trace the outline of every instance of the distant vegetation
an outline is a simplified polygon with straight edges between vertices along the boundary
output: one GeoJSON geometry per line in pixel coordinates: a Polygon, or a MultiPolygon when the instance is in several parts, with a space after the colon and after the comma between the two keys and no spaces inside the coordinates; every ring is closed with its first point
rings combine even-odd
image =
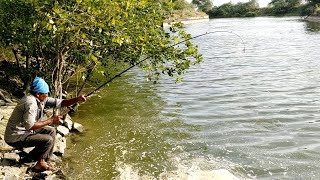
{"type": "Polygon", "coordinates": [[[176,0],[172,2],[174,2],[173,9],[172,18],[175,19],[182,19],[192,17],[206,16],[208,14],[204,13],[207,11],[196,11],[195,9],[196,5],[191,4],[193,3],[188,3],[184,0],[176,0]]]}
{"type": "Polygon", "coordinates": [[[320,15],[320,0],[307,0],[308,3],[302,4],[302,0],[272,0],[267,7],[260,8],[256,0],[251,0],[245,3],[236,3],[238,4],[227,3],[220,6],[215,6],[211,2],[211,0],[192,0],[192,4],[197,7],[200,11],[204,12],[209,15],[210,18],[217,18],[240,17],[244,17],[267,16],[284,16],[295,15],[299,16],[316,15],[320,15]]]}

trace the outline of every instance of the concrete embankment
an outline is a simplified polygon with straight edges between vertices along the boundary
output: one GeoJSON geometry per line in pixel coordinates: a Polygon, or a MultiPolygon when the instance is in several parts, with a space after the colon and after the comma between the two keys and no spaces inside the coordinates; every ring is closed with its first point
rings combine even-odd
{"type": "Polygon", "coordinates": [[[202,22],[208,22],[209,20],[209,16],[200,16],[198,17],[191,17],[185,18],[175,19],[171,19],[167,20],[163,23],[163,27],[168,27],[172,24],[180,22],[184,24],[184,25],[189,24],[197,23],[202,22]]]}
{"type": "Polygon", "coordinates": [[[312,22],[319,22],[320,24],[320,16],[308,16],[304,18],[304,20],[312,22]]]}

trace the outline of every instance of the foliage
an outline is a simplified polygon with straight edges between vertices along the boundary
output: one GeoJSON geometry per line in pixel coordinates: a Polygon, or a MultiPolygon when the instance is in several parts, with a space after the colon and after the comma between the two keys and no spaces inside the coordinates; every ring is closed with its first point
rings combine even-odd
{"type": "Polygon", "coordinates": [[[216,17],[253,17],[257,15],[258,5],[256,1],[254,0],[252,0],[246,3],[238,3],[235,5],[231,3],[227,3],[222,5],[218,7],[214,7],[210,12],[209,10],[209,15],[211,18],[216,17]]]}
{"type": "Polygon", "coordinates": [[[190,9],[188,10],[193,9],[193,6],[185,1],[186,0],[175,0],[173,4],[173,9],[175,10],[177,10],[190,9]]]}
{"type": "Polygon", "coordinates": [[[200,8],[198,9],[206,13],[208,13],[213,7],[212,1],[210,0],[192,0],[192,3],[196,5],[198,6],[196,7],[200,8]]]}
{"type": "Polygon", "coordinates": [[[292,11],[296,8],[301,5],[301,0],[274,0],[270,2],[271,7],[272,5],[273,13],[276,15],[282,15],[288,13],[292,11]]]}
{"type": "Polygon", "coordinates": [[[45,77],[51,83],[56,95],[62,95],[62,88],[66,89],[70,78],[76,74],[82,73],[83,81],[86,82],[92,73],[97,71],[110,79],[113,69],[124,69],[130,65],[135,65],[143,58],[148,58],[139,66],[146,70],[148,74],[157,76],[162,73],[177,77],[183,73],[193,64],[199,63],[202,58],[193,44],[186,40],[185,46],[173,46],[174,42],[180,41],[190,38],[190,35],[182,31],[175,33],[165,32],[162,27],[163,20],[171,14],[173,4],[169,1],[135,0],[41,0],[0,0],[0,45],[5,48],[12,48],[16,55],[17,65],[26,64],[20,67],[22,73],[20,74],[26,85],[34,75],[45,77]]]}

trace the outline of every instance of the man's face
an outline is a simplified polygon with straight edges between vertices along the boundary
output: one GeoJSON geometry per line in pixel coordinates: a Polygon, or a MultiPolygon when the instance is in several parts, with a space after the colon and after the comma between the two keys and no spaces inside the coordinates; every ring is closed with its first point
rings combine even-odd
{"type": "Polygon", "coordinates": [[[37,93],[37,97],[42,103],[48,96],[48,94],[47,93],[41,94],[43,93],[37,93]]]}

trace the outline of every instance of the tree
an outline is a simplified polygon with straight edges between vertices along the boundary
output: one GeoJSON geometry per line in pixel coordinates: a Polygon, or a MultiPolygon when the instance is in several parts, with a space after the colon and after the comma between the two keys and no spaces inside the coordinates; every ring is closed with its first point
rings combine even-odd
{"type": "Polygon", "coordinates": [[[276,14],[284,14],[290,11],[292,11],[292,10],[300,5],[301,5],[301,0],[274,0],[270,2],[269,5],[271,5],[273,9],[273,12],[276,14]]]}
{"type": "Polygon", "coordinates": [[[192,0],[192,3],[196,5],[198,6],[196,7],[200,8],[198,9],[206,13],[208,13],[211,9],[212,11],[213,5],[211,0],[192,0]]]}
{"type": "MultiPolygon", "coordinates": [[[[117,69],[124,69],[129,66],[137,64],[143,57],[148,59],[138,66],[146,70],[148,74],[157,76],[162,73],[178,78],[187,69],[193,64],[199,63],[202,58],[195,47],[188,39],[190,35],[181,30],[176,33],[165,32],[162,27],[163,20],[168,17],[173,4],[169,1],[135,0],[41,0],[0,0],[0,45],[7,48],[11,47],[16,54],[16,59],[18,66],[23,62],[26,66],[21,66],[22,72],[20,76],[24,77],[27,73],[29,78],[35,75],[44,76],[51,82],[54,94],[61,96],[62,90],[66,90],[68,82],[73,75],[81,73],[84,78],[84,83],[93,74],[101,74],[108,78],[117,72],[117,69]],[[173,46],[174,42],[185,40],[183,47],[173,46]]],[[[30,78],[24,80],[26,85],[30,78]]]]}

